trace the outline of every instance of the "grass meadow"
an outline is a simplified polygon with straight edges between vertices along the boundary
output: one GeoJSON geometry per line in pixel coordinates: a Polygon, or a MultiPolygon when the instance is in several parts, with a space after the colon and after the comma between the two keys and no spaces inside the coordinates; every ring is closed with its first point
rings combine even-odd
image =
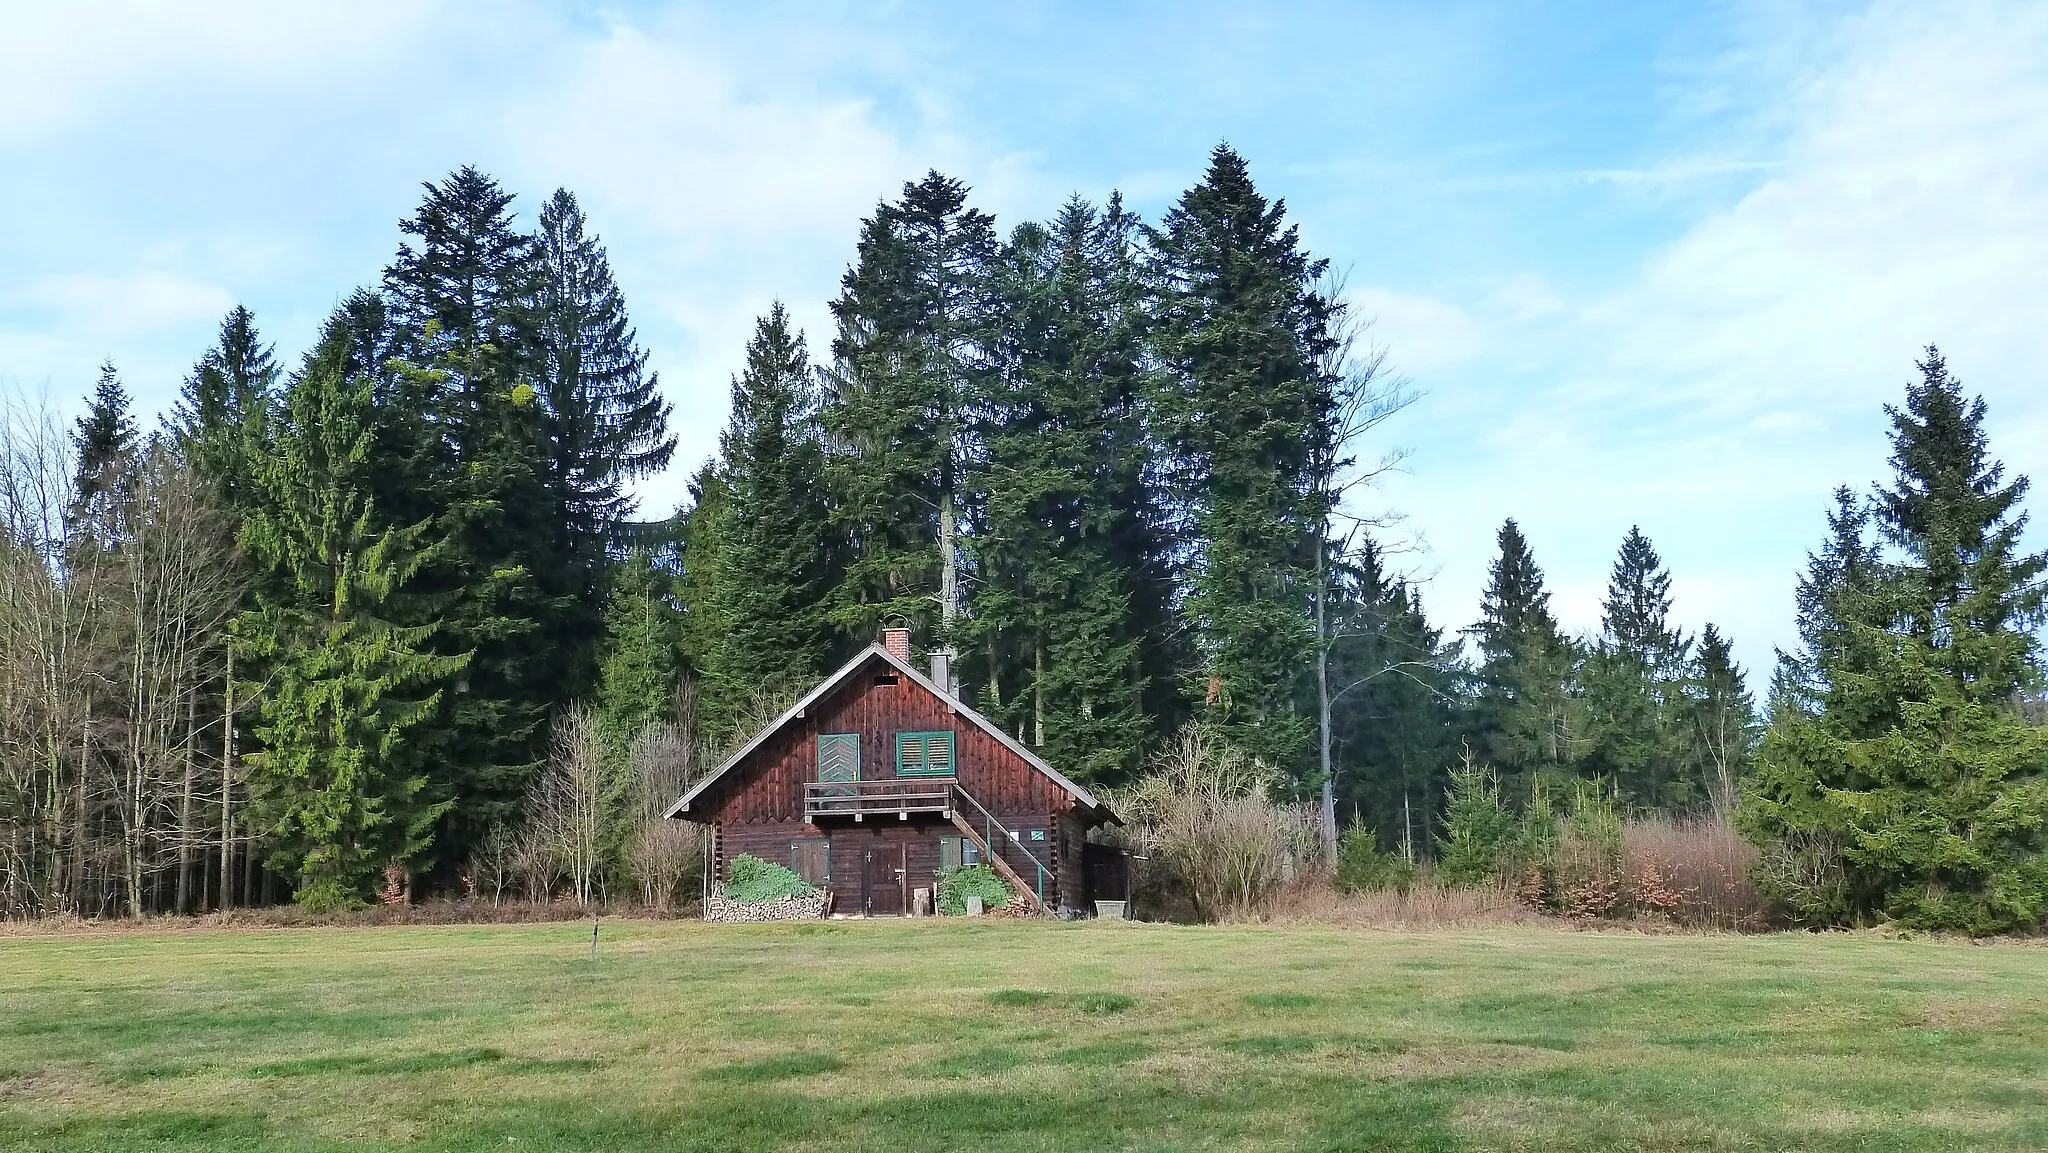
{"type": "Polygon", "coordinates": [[[1684,936],[1520,926],[1413,933],[1300,928],[914,921],[718,927],[687,923],[607,923],[593,962],[587,924],[0,935],[0,1150],[1080,1150],[2040,1149],[2048,1146],[2048,948],[1841,936],[1684,936]]]}

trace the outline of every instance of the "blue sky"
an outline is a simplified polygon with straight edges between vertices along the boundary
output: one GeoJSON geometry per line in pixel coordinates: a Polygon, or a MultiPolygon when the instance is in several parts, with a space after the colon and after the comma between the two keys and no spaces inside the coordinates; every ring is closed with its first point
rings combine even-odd
{"type": "Polygon", "coordinates": [[[1453,629],[1470,623],[1501,518],[1522,521],[1568,628],[1591,631],[1615,545],[1639,523],[1670,562],[1683,624],[1721,623],[1755,673],[1791,635],[1791,585],[1836,483],[1866,484],[1885,469],[1884,415],[1929,340],[1991,405],[1993,449],[2017,472],[2048,475],[2048,6],[2037,4],[1059,4],[569,5],[565,4],[8,4],[0,22],[0,391],[72,406],[110,356],[146,409],[164,407],[227,307],[244,301],[289,361],[336,301],[377,276],[424,181],[471,162],[499,177],[530,211],[557,185],[576,191],[603,237],[678,418],[679,466],[643,493],[665,511],[714,442],[751,319],[780,297],[823,345],[825,309],[865,212],[932,166],[966,179],[1001,224],[1048,216],[1067,195],[1121,191],[1151,218],[1195,178],[1219,139],[1238,147],[1314,249],[1348,272],[1353,306],[1422,397],[1364,450],[1408,449],[1407,471],[1362,498],[1367,512],[1396,511],[1431,613],[1453,629]]]}

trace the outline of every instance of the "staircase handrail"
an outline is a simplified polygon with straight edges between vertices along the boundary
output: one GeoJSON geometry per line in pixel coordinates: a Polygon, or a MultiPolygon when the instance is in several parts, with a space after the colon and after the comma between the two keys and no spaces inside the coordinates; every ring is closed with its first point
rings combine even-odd
{"type": "MultiPolygon", "coordinates": [[[[987,825],[1000,832],[1028,858],[1040,870],[1041,878],[1052,873],[1050,869],[1032,852],[1016,834],[1007,828],[985,807],[955,781],[952,787],[954,792],[980,813],[987,825]]],[[[990,852],[998,851],[994,845],[990,845],[990,852]]]]}

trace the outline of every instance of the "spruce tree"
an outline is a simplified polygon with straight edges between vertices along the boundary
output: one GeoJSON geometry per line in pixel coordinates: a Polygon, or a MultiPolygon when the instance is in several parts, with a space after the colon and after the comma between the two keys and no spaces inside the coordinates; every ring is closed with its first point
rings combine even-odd
{"type": "Polygon", "coordinates": [[[864,221],[855,264],[847,271],[832,309],[837,325],[824,423],[834,448],[828,462],[837,534],[849,548],[846,568],[830,599],[833,622],[850,642],[865,642],[884,619],[906,620],[924,637],[944,636],[965,603],[958,575],[968,414],[982,388],[989,319],[986,268],[997,247],[992,218],[967,206],[967,186],[933,171],[864,221]]]}
{"type": "Polygon", "coordinates": [[[76,420],[72,437],[75,454],[74,496],[69,517],[76,523],[110,527],[114,518],[112,503],[118,501],[130,485],[136,466],[139,441],[129,396],[111,359],[103,363],[86,413],[76,420]]]}
{"type": "MultiPolygon", "coordinates": [[[[1838,579],[1828,584],[1813,659],[1819,709],[1776,708],[1741,812],[1745,825],[1763,844],[1765,889],[1804,920],[1820,923],[1888,919],[1923,928],[1980,933],[2015,931],[2041,925],[2048,904],[2048,732],[2025,722],[2019,698],[2041,683],[2038,627],[2042,619],[2048,555],[2021,553],[2026,478],[2006,482],[2002,465],[1989,457],[1982,398],[1967,401],[1936,349],[1929,348],[1903,408],[1891,407],[1894,483],[1873,498],[1873,521],[1890,548],[1865,579],[1838,579]]],[[[1867,556],[1864,543],[1849,540],[1827,551],[1867,556]]]]}
{"type": "Polygon", "coordinates": [[[215,346],[204,355],[185,382],[167,425],[183,453],[226,510],[244,510],[253,502],[254,466],[261,449],[260,437],[279,375],[271,347],[262,342],[249,309],[238,305],[223,318],[215,346]]]}
{"type": "Polygon", "coordinates": [[[675,601],[673,574],[651,551],[637,547],[620,563],[604,613],[604,631],[595,716],[616,747],[626,748],[646,727],[670,718],[681,674],[682,616],[675,601]]]}
{"type": "Polygon", "coordinates": [[[1379,547],[1368,539],[1334,565],[1330,623],[1336,791],[1341,806],[1352,810],[1348,820],[1372,830],[1381,849],[1427,855],[1437,841],[1436,819],[1457,755],[1459,701],[1454,676],[1457,644],[1445,644],[1440,630],[1429,623],[1417,589],[1388,575],[1379,547]]]}
{"type": "Polygon", "coordinates": [[[1806,571],[1800,576],[1795,589],[1796,623],[1802,646],[1793,654],[1778,650],[1770,703],[1773,710],[1788,708],[1811,712],[1819,710],[1828,689],[1823,670],[1840,663],[1850,637],[1843,609],[1844,601],[1869,595],[1880,570],[1877,544],[1870,539],[1870,511],[1846,485],[1834,492],[1835,507],[1828,515],[1829,538],[1819,552],[1809,553],[1806,571]]]}
{"type": "Polygon", "coordinates": [[[537,375],[546,417],[550,483],[558,506],[559,555],[569,568],[557,581],[576,595],[568,623],[573,641],[594,631],[612,546],[637,506],[626,484],[666,468],[676,444],[666,425],[671,408],[659,392],[657,375],[646,370],[647,353],[639,347],[605,251],[570,192],[557,190],[541,211],[535,242],[531,310],[537,375]]]}
{"type": "Polygon", "coordinates": [[[832,582],[837,551],[831,535],[822,472],[825,457],[818,423],[819,391],[801,333],[793,330],[780,303],[757,322],[743,372],[732,381],[730,422],[720,441],[720,474],[729,513],[727,534],[719,545],[725,578],[712,587],[709,607],[721,622],[699,659],[705,721],[716,736],[731,731],[746,704],[763,691],[782,693],[818,679],[834,652],[833,633],[821,609],[832,582]]]}
{"type": "Polygon", "coordinates": [[[1316,559],[1314,520],[1327,514],[1312,491],[1321,438],[1331,436],[1334,384],[1322,368],[1332,349],[1333,304],[1316,290],[1327,264],[1303,252],[1295,227],[1285,224],[1285,205],[1259,194],[1240,155],[1218,145],[1202,182],[1181,197],[1150,236],[1158,301],[1155,347],[1166,371],[1158,399],[1175,511],[1188,564],[1186,607],[1204,666],[1192,686],[1209,721],[1242,747],[1305,780],[1314,725],[1299,706],[1317,641],[1309,613],[1316,559]]]}
{"type": "Polygon", "coordinates": [[[1582,679],[1589,715],[1591,744],[1581,770],[1607,778],[1633,803],[1650,808],[1679,809],[1703,797],[1706,783],[1690,756],[1691,702],[1685,691],[1690,674],[1690,642],[1669,623],[1671,578],[1648,538],[1632,526],[1621,545],[1603,604],[1602,633],[1586,659],[1582,679]]]}
{"type": "Polygon", "coordinates": [[[701,679],[704,668],[716,659],[711,654],[734,633],[722,616],[723,586],[728,579],[739,579],[730,565],[729,546],[733,533],[729,487],[716,457],[701,466],[688,482],[689,504],[677,514],[679,571],[674,580],[675,596],[681,612],[679,653],[686,675],[701,679]]]}
{"type": "Polygon", "coordinates": [[[1142,300],[1129,240],[1136,225],[1115,197],[1103,212],[1076,198],[1067,204],[1049,229],[1031,223],[1015,230],[994,279],[1002,313],[973,483],[982,517],[973,542],[973,569],[977,582],[967,664],[986,707],[1079,780],[1108,780],[1135,769],[1157,734],[1154,710],[1170,709],[1173,684],[1158,638],[1170,613],[1158,513],[1146,477],[1149,456],[1142,300]]]}
{"type": "Polygon", "coordinates": [[[1489,581],[1482,597],[1481,621],[1470,630],[1478,651],[1472,719],[1474,749],[1524,796],[1539,776],[1566,774],[1583,753],[1582,717],[1571,693],[1576,656],[1575,646],[1562,635],[1551,612],[1542,572],[1516,522],[1509,518],[1498,532],[1499,555],[1490,568],[1489,581]]]}
{"type": "Polygon", "coordinates": [[[397,438],[394,456],[411,489],[393,516],[400,523],[430,515],[446,543],[420,581],[435,604],[437,652],[473,654],[442,709],[431,787],[434,797],[451,802],[436,838],[437,865],[459,859],[509,815],[543,753],[546,717],[585,688],[591,626],[582,612],[552,474],[547,409],[539,391],[534,243],[514,227],[510,195],[474,168],[464,167],[428,190],[418,210],[400,226],[411,237],[383,276],[391,329],[387,344],[396,364],[385,384],[402,427],[419,433],[397,438]]]}
{"type": "Polygon", "coordinates": [[[1739,786],[1747,771],[1756,740],[1756,708],[1745,684],[1743,672],[1734,660],[1731,642],[1710,622],[1699,637],[1691,710],[1692,755],[1715,811],[1726,814],[1739,796],[1739,786]]]}
{"type": "Polygon", "coordinates": [[[429,521],[400,527],[387,522],[371,498],[375,415],[371,381],[312,364],[285,390],[278,423],[253,474],[257,505],[244,521],[241,542],[274,579],[258,584],[257,605],[237,626],[238,643],[260,672],[260,750],[248,757],[252,823],[267,861],[292,873],[300,902],[319,909],[360,904],[381,867],[416,865],[431,842],[435,821],[450,802],[431,798],[424,755],[410,738],[437,708],[441,691],[466,662],[427,650],[435,626],[394,624],[403,593],[433,551],[429,521]]]}

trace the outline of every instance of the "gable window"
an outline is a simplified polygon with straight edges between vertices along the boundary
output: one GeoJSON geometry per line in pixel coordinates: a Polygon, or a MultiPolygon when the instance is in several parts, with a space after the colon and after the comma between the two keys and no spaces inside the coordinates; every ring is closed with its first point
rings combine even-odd
{"type": "Polygon", "coordinates": [[[896,734],[896,768],[898,776],[953,776],[955,771],[954,733],[950,731],[936,732],[904,732],[896,734]]]}
{"type": "MultiPolygon", "coordinates": [[[[860,779],[860,735],[856,733],[820,734],[817,740],[817,779],[820,783],[839,784],[850,784],[860,779]]],[[[853,796],[853,789],[829,791],[853,796]]]]}

